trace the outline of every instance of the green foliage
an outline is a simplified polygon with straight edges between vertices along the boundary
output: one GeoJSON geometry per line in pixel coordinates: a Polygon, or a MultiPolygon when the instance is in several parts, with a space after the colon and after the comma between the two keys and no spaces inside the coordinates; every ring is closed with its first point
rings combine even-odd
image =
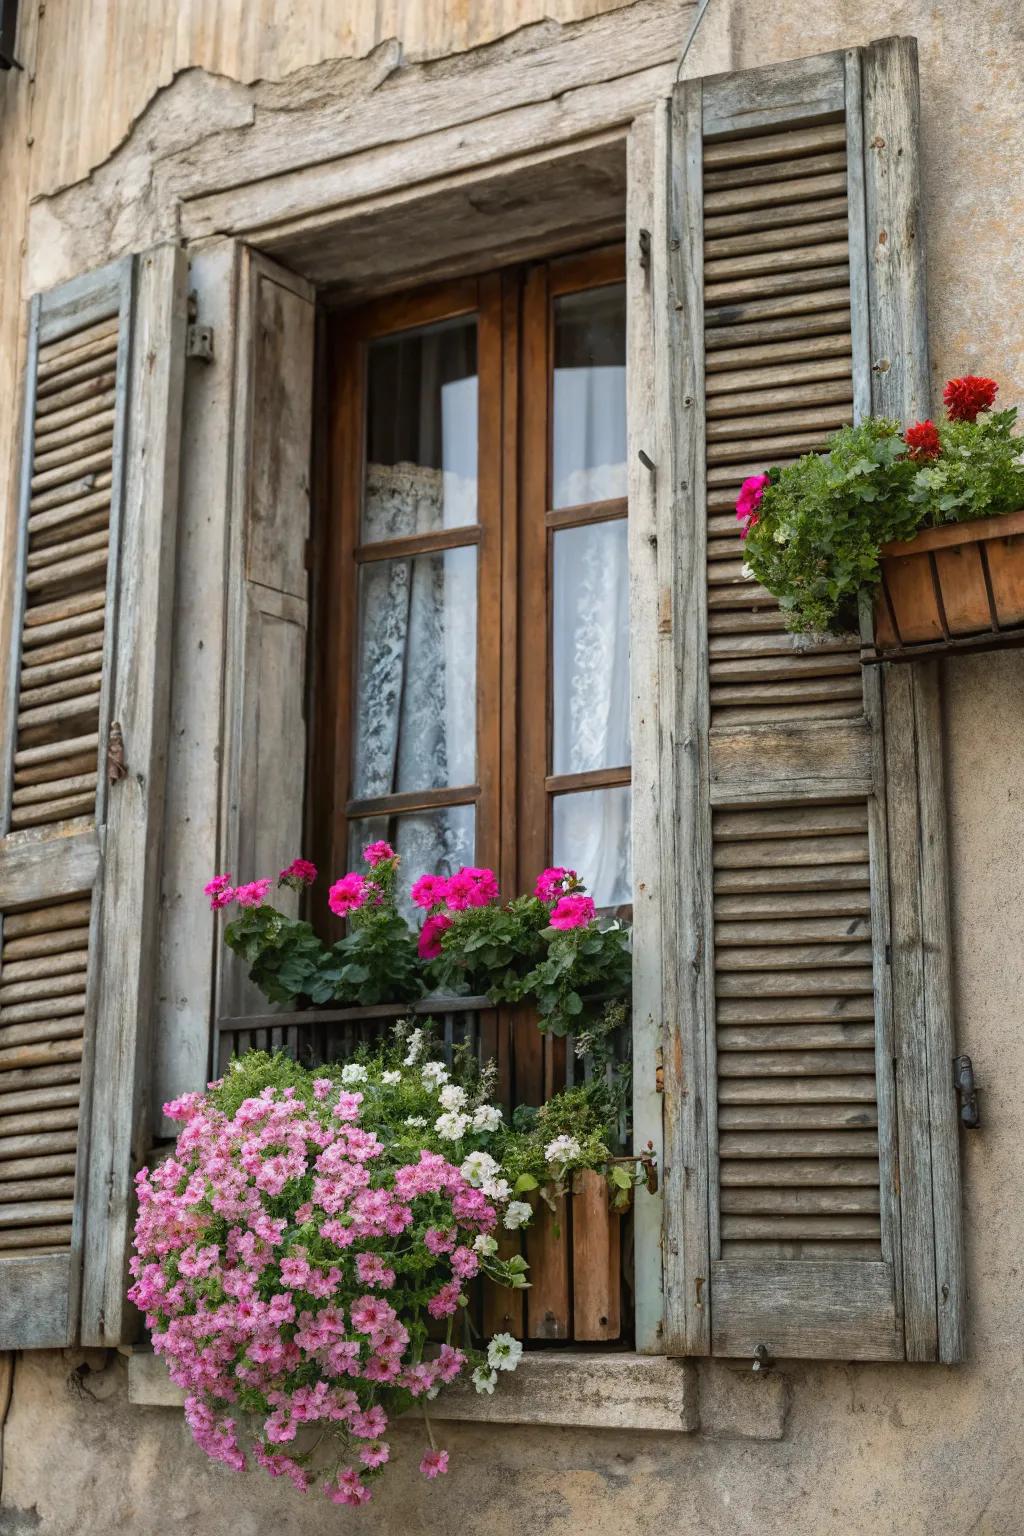
{"type": "Polygon", "coordinates": [[[807,455],[792,465],[769,471],[769,482],[743,548],[750,574],[778,598],[791,630],[846,632],[857,627],[858,590],[875,586],[880,578],[879,549],[887,541],[909,539],[923,527],[1011,511],[1024,506],[1024,466],[1021,461],[1021,439],[1012,435],[1018,414],[1012,410],[981,414],[975,422],[947,421],[937,424],[941,450],[935,459],[920,461],[908,456],[898,423],[875,418],[833,434],[824,453],[807,455]]]}
{"type": "Polygon", "coordinates": [[[237,918],[227,924],[224,933],[225,943],[250,966],[249,978],[271,1002],[287,1003],[300,996],[309,996],[327,954],[324,944],[308,923],[290,918],[270,906],[265,905],[255,908],[243,908],[237,918]]]}
{"type": "Polygon", "coordinates": [[[938,424],[942,452],[939,458],[917,469],[909,501],[918,509],[923,524],[928,526],[1014,511],[1024,507],[1024,466],[1021,461],[1022,439],[1012,434],[1017,418],[1016,407],[1003,411],[981,414],[975,422],[954,421],[938,424]]]}
{"type": "Polygon", "coordinates": [[[549,924],[549,908],[534,896],[522,896],[502,905],[471,907],[453,914],[451,925],[441,936],[441,957],[432,963],[432,980],[439,990],[455,993],[486,993],[494,1003],[520,1000],[523,977],[542,959],[546,951],[543,935],[549,924]]]}
{"type": "Polygon", "coordinates": [[[351,1005],[370,1006],[387,1002],[407,1002],[421,997],[425,989],[415,938],[404,919],[392,910],[383,907],[373,910],[325,955],[308,991],[312,1001],[319,1005],[333,1000],[343,1006],[351,1005]]]}
{"type": "Polygon", "coordinates": [[[501,906],[471,908],[455,914],[451,925],[441,936],[442,956],[432,967],[435,984],[444,990],[485,993],[492,1003],[528,1003],[537,1009],[540,1029],[561,1036],[596,1026],[608,1003],[628,998],[631,982],[629,931],[617,922],[595,922],[565,931],[550,927],[550,908],[534,897],[521,897],[501,906]]]}
{"type": "Polygon", "coordinates": [[[887,540],[910,537],[920,523],[920,513],[908,500],[917,466],[906,456],[898,423],[870,418],[857,427],[845,427],[831,437],[826,454],[811,454],[779,470],[772,470],[759,510],[759,518],[745,541],[744,554],[751,573],[778,598],[791,629],[842,633],[856,628],[858,590],[879,580],[879,547],[887,540]]]}

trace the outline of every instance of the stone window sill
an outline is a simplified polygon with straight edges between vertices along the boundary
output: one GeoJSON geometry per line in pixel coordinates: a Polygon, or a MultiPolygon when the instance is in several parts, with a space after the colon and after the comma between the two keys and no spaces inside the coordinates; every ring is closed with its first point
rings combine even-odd
{"type": "MultiPolygon", "coordinates": [[[[474,1422],[693,1433],[700,1427],[697,1373],[689,1361],[634,1354],[560,1350],[526,1354],[515,1374],[504,1377],[494,1395],[478,1395],[468,1381],[448,1387],[431,1406],[432,1419],[474,1422]]],[[[162,1360],[150,1351],[134,1350],[128,1359],[129,1402],[140,1406],[182,1407],[183,1394],[170,1380],[162,1360]]]]}

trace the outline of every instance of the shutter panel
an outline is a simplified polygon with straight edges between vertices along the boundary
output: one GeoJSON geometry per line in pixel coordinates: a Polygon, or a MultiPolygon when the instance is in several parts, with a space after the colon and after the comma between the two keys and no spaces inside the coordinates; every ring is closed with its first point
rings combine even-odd
{"type": "MultiPolygon", "coordinates": [[[[228,682],[230,731],[225,850],[221,865],[241,880],[273,875],[302,850],[306,764],[306,638],[308,623],[307,545],[310,527],[310,477],[315,321],[314,291],[306,282],[254,253],[243,252],[240,355],[235,460],[232,646],[228,682]]],[[[220,1016],[267,1012],[266,1000],[247,980],[245,968],[233,955],[221,950],[220,1016]]],[[[275,904],[294,911],[297,898],[283,891],[275,894],[275,904]]]]}
{"type": "MultiPolygon", "coordinates": [[[[108,1143],[130,1142],[138,1119],[137,1095],[118,1093],[118,1080],[136,1071],[138,1016],[130,1013],[133,987],[116,996],[109,975],[117,970],[139,990],[142,936],[151,926],[156,907],[144,888],[153,875],[150,810],[159,793],[161,691],[154,667],[161,601],[173,564],[176,460],[164,453],[169,412],[181,383],[184,303],[184,259],[170,248],[89,274],[32,301],[18,546],[15,568],[0,863],[0,1348],[64,1346],[77,1336],[83,1254],[88,1249],[85,1281],[114,1254],[121,1295],[133,1166],[103,1154],[108,1143]],[[106,742],[114,719],[121,729],[129,776],[108,785],[106,742]],[[101,1185],[97,1202],[88,1201],[89,1178],[101,1185]]],[[[117,1297],[108,1330],[96,1342],[118,1342],[121,1297],[117,1297]]]]}
{"type": "Polygon", "coordinates": [[[915,45],[893,38],[861,50],[679,85],[672,106],[669,251],[663,257],[667,304],[664,496],[671,502],[677,577],[673,608],[679,750],[674,789],[681,826],[679,1050],[667,1052],[667,1250],[682,1249],[665,1286],[669,1348],[681,1352],[847,1358],[957,1358],[960,1250],[942,814],[927,779],[937,760],[934,680],[863,678],[857,641],[788,635],[774,599],[744,576],[733,506],[742,478],[820,447],[830,431],[873,408],[909,418],[924,411],[927,365],[917,179],[915,45]],[[927,875],[915,859],[925,823],[927,875]]]}

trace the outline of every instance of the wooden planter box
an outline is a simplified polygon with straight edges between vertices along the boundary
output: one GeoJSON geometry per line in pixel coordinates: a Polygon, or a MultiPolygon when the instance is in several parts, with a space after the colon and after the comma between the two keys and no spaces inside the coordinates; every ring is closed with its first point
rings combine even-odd
{"type": "Polygon", "coordinates": [[[874,606],[874,644],[861,652],[863,661],[906,660],[925,654],[947,651],[992,649],[1024,644],[1024,515],[1023,511],[925,530],[909,541],[882,546],[882,579],[874,606]]]}
{"type": "MultiPolygon", "coordinates": [[[[525,1254],[529,1265],[528,1290],[512,1291],[487,1281],[484,1288],[484,1334],[507,1330],[516,1337],[550,1341],[612,1342],[621,1336],[621,1215],[611,1209],[608,1183],[602,1175],[589,1171],[575,1175],[572,1193],[556,1199],[554,1213],[545,1201],[537,1199],[533,1221],[525,1234],[525,1254]]],[[[499,1240],[502,1258],[520,1250],[518,1234],[507,1234],[499,1240]]]]}

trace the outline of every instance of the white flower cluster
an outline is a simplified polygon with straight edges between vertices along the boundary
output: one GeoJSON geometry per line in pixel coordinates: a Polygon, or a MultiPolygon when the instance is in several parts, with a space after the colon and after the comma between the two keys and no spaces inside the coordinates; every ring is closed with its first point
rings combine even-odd
{"type": "Polygon", "coordinates": [[[390,1086],[395,1086],[401,1083],[402,1075],[399,1070],[384,1070],[381,1075],[381,1079],[384,1084],[390,1086]]]}
{"type": "Polygon", "coordinates": [[[366,1082],[368,1078],[367,1068],[358,1063],[348,1063],[341,1070],[340,1078],[343,1085],[349,1087],[366,1082]]]}
{"type": "Polygon", "coordinates": [[[417,1027],[413,1029],[406,1040],[407,1054],[404,1060],[404,1065],[411,1067],[417,1063],[423,1047],[423,1030],[417,1027]]]}
{"type": "Polygon", "coordinates": [[[581,1147],[579,1141],[571,1135],[560,1135],[551,1141],[545,1148],[545,1157],[548,1163],[565,1165],[581,1157],[581,1147]]]}
{"type": "Polygon", "coordinates": [[[460,1167],[461,1174],[473,1187],[480,1188],[488,1198],[500,1202],[507,1200],[511,1192],[508,1182],[499,1176],[501,1167],[490,1154],[479,1150],[469,1154],[460,1167]]]}
{"type": "Polygon", "coordinates": [[[503,1217],[503,1225],[508,1230],[517,1230],[529,1222],[532,1216],[532,1209],[528,1202],[514,1200],[509,1202],[503,1217]]]}
{"type": "Polygon", "coordinates": [[[448,1080],[448,1072],[442,1063],[431,1061],[424,1064],[421,1073],[421,1078],[425,1088],[435,1090],[441,1088],[448,1080]]]}
{"type": "Polygon", "coordinates": [[[493,1336],[489,1343],[487,1351],[487,1362],[492,1371],[515,1371],[523,1353],[523,1344],[508,1333],[500,1333],[493,1336]]]}

